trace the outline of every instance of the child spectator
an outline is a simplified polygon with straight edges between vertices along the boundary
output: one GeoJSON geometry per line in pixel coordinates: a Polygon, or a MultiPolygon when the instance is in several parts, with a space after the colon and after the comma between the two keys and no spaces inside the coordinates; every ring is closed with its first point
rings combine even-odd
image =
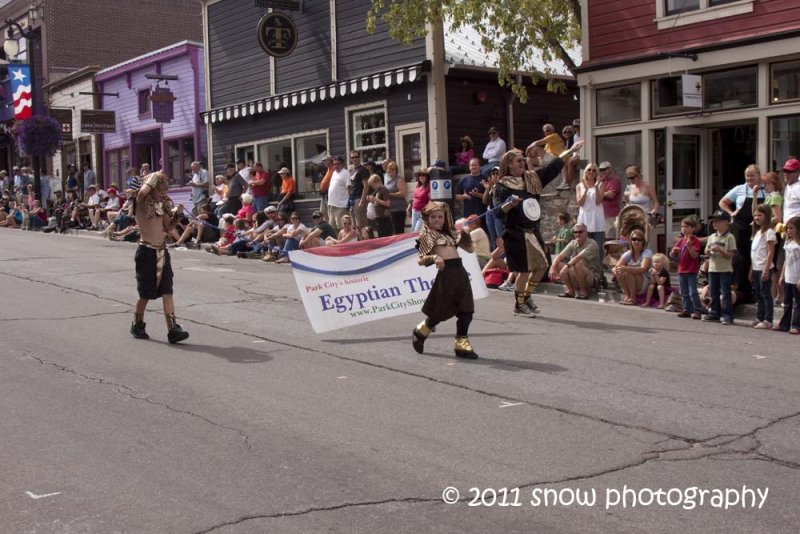
{"type": "Polygon", "coordinates": [[[711,304],[708,313],[702,317],[703,321],[715,322],[720,320],[723,325],[733,325],[731,286],[733,273],[733,264],[732,259],[737,250],[735,238],[729,229],[731,219],[730,214],[722,210],[718,210],[710,217],[716,231],[708,239],[706,246],[706,253],[710,256],[708,269],[709,289],[711,296],[711,304]]]}
{"type": "Polygon", "coordinates": [[[376,174],[372,174],[368,180],[368,185],[374,193],[366,197],[369,204],[367,208],[367,217],[369,220],[369,229],[364,229],[369,235],[363,235],[361,239],[368,239],[372,237],[377,233],[377,237],[386,237],[392,235],[393,230],[389,208],[390,208],[390,199],[388,190],[383,184],[382,177],[376,174]]]}
{"type": "Polygon", "coordinates": [[[656,292],[658,295],[658,307],[665,310],[666,304],[666,300],[672,290],[671,286],[669,268],[670,263],[668,257],[660,253],[655,253],[652,259],[652,266],[650,269],[650,281],[648,287],[645,301],[640,307],[648,307],[656,292]]]}
{"type": "Polygon", "coordinates": [[[697,282],[699,266],[699,257],[701,249],[701,243],[698,237],[694,235],[697,228],[697,221],[691,217],[682,219],[681,226],[682,236],[671,250],[670,254],[678,263],[679,284],[683,310],[676,315],[683,318],[690,317],[697,320],[701,319],[701,313],[704,309],[700,301],[697,289],[697,282]]]}
{"type": "Polygon", "coordinates": [[[780,322],[773,330],[787,331],[791,334],[796,335],[800,334],[800,217],[793,217],[786,222],[786,231],[785,258],[778,286],[783,286],[784,304],[784,312],[780,322]]]}
{"type": "Polygon", "coordinates": [[[557,216],[559,225],[559,228],[554,236],[548,240],[546,244],[553,246],[553,254],[557,256],[574,237],[572,226],[570,225],[571,219],[571,215],[567,212],[559,212],[557,216]]]}
{"type": "Polygon", "coordinates": [[[751,243],[751,270],[749,274],[755,299],[757,303],[757,320],[752,323],[753,327],[759,329],[772,329],[774,306],[772,294],[772,272],[774,268],[775,248],[777,237],[771,226],[772,210],[768,204],[759,204],[754,213],[754,222],[756,230],[751,243]]]}

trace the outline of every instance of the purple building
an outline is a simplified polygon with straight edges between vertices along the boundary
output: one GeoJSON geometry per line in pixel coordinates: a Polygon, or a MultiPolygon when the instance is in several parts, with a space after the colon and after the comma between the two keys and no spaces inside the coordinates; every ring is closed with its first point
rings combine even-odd
{"type": "Polygon", "coordinates": [[[207,148],[206,128],[199,117],[204,108],[204,64],[202,44],[190,41],[183,41],[99,71],[95,77],[100,97],[99,109],[115,112],[115,121],[100,117],[97,127],[109,130],[101,135],[105,183],[121,186],[125,183],[128,167],[138,168],[148,162],[153,170],[163,169],[169,176],[172,186],[177,188],[185,185],[190,178],[186,174],[193,160],[205,161],[207,148]],[[107,119],[108,125],[101,124],[107,119]]]}

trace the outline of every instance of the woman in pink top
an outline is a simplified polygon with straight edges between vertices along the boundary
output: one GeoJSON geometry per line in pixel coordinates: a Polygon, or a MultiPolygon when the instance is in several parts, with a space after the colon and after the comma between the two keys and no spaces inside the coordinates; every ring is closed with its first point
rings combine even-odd
{"type": "Polygon", "coordinates": [[[473,142],[469,136],[465,136],[460,139],[460,150],[455,153],[455,165],[451,166],[449,170],[452,175],[465,173],[469,172],[469,162],[474,158],[474,146],[473,142]]]}
{"type": "Polygon", "coordinates": [[[246,223],[249,227],[254,213],[254,208],[252,204],[253,198],[250,194],[243,194],[241,198],[242,200],[242,207],[236,214],[236,219],[244,219],[246,223]]]}
{"type": "Polygon", "coordinates": [[[430,185],[429,181],[430,177],[428,169],[421,169],[415,173],[417,184],[413,194],[413,199],[411,205],[407,208],[411,210],[411,229],[415,232],[419,231],[422,223],[422,210],[430,202],[430,185]]]}

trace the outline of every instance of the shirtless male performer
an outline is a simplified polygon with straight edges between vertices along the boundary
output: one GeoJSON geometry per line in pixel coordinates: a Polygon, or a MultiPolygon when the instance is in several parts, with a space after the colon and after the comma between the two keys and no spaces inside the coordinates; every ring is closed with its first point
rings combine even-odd
{"type": "Polygon", "coordinates": [[[176,322],[173,295],[173,273],[165,241],[167,234],[182,217],[183,206],[179,204],[173,215],[172,211],[173,203],[167,194],[168,188],[168,177],[162,172],[155,172],[143,177],[143,184],[136,197],[134,211],[135,218],[140,234],[140,240],[135,256],[137,287],[139,298],[135,305],[134,320],[131,325],[130,332],[136,339],[150,339],[145,329],[144,315],[148,300],[162,298],[164,312],[168,330],[168,341],[172,344],[185,340],[190,336],[176,322]]]}

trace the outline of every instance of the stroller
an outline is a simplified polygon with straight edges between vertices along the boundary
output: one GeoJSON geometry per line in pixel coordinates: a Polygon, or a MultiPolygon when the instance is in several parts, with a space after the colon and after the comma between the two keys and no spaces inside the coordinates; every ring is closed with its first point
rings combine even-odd
{"type": "Polygon", "coordinates": [[[617,218],[616,225],[616,230],[617,234],[616,239],[606,241],[604,245],[605,251],[604,264],[614,266],[624,252],[628,250],[629,246],[628,236],[634,229],[638,229],[644,232],[645,236],[645,242],[647,242],[651,228],[649,223],[650,219],[648,214],[641,206],[632,204],[624,207],[621,211],[617,218]]]}

